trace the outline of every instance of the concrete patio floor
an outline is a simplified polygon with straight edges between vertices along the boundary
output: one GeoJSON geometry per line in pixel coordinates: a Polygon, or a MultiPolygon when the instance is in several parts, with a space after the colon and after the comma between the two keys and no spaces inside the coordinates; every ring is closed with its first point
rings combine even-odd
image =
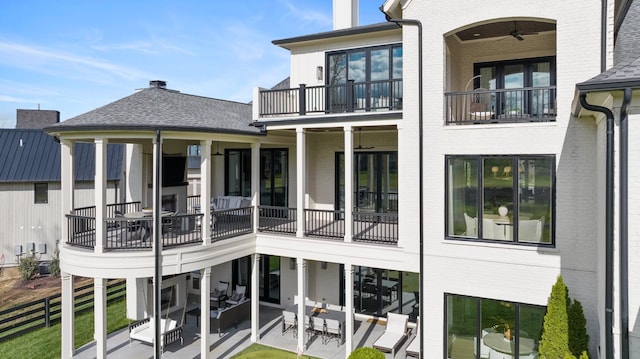
{"type": "MultiPolygon", "coordinates": [[[[291,332],[281,333],[281,315],[282,309],[268,306],[260,306],[260,334],[259,343],[268,346],[296,352],[297,340],[291,332]]],[[[220,337],[215,333],[210,334],[211,343],[210,352],[207,358],[230,358],[252,344],[250,340],[250,320],[239,324],[237,329],[231,328],[220,337]]],[[[128,329],[126,328],[108,336],[107,343],[107,357],[111,359],[153,358],[154,351],[152,346],[135,340],[129,343],[128,329]]],[[[200,358],[200,333],[194,317],[187,316],[183,332],[184,344],[175,343],[168,346],[163,354],[162,358],[200,358]]],[[[312,338],[304,354],[318,358],[335,359],[345,359],[345,345],[332,340],[323,345],[320,338],[312,338]]],[[[355,328],[353,347],[372,346],[373,342],[381,335],[385,327],[374,321],[366,321],[356,320],[354,324],[355,328]]],[[[96,358],[96,344],[92,342],[78,349],[74,358],[83,359],[91,359],[96,358]]],[[[405,358],[404,349],[409,341],[405,341],[395,357],[400,358],[405,358]]],[[[392,358],[391,354],[387,353],[385,358],[392,358]]]]}

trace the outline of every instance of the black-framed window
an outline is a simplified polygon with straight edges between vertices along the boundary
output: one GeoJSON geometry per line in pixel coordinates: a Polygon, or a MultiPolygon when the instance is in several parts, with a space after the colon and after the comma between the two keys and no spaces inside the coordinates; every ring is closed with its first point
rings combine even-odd
{"type": "Polygon", "coordinates": [[[288,175],[289,177],[288,164],[289,158],[288,153],[288,149],[284,148],[265,148],[260,150],[260,204],[263,205],[284,207],[288,206],[288,175]]]}
{"type": "Polygon", "coordinates": [[[475,81],[475,88],[480,88],[488,90],[500,90],[491,92],[491,110],[496,116],[505,115],[513,116],[517,115],[521,116],[530,115],[535,116],[547,115],[555,112],[556,56],[545,57],[531,58],[494,62],[478,63],[474,64],[474,75],[479,76],[475,81]]]}
{"type": "Polygon", "coordinates": [[[225,195],[242,196],[247,197],[251,196],[251,149],[225,149],[225,195]]]}
{"type": "Polygon", "coordinates": [[[354,84],[352,96],[354,109],[397,108],[402,108],[402,75],[403,71],[402,50],[402,44],[390,44],[381,46],[343,50],[326,53],[325,82],[328,87],[327,92],[328,110],[340,110],[346,103],[346,85],[349,80],[354,84]]]}
{"type": "Polygon", "coordinates": [[[450,155],[445,157],[446,167],[446,195],[445,236],[449,239],[467,239],[540,245],[554,245],[555,199],[555,155],[480,155],[476,156],[462,155],[450,155]]]}
{"type": "Polygon", "coordinates": [[[505,355],[514,359],[524,359],[537,358],[546,307],[542,306],[498,300],[457,295],[445,293],[445,329],[446,327],[444,358],[448,359],[505,357],[505,355]]]}
{"type": "Polygon", "coordinates": [[[34,203],[37,204],[47,204],[48,202],[48,183],[34,183],[34,203]]]}

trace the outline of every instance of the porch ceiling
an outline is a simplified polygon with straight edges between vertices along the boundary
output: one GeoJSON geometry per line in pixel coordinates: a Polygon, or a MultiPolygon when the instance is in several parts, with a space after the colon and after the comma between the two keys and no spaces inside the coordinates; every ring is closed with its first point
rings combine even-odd
{"type": "Polygon", "coordinates": [[[535,35],[544,32],[556,30],[556,24],[552,23],[526,20],[512,20],[508,21],[494,22],[479,25],[456,32],[455,34],[462,42],[467,41],[492,38],[499,37],[514,36],[516,33],[522,36],[535,35]]]}

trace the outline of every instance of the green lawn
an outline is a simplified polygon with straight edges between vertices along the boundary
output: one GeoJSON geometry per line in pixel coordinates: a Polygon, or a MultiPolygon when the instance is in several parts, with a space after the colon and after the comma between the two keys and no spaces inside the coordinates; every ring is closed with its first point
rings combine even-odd
{"type": "MultiPolygon", "coordinates": [[[[296,353],[281,350],[258,344],[253,344],[241,352],[232,357],[232,359],[290,359],[288,358],[296,359],[297,357],[296,353]]],[[[304,354],[303,358],[314,358],[304,354]]]]}
{"type": "MultiPolygon", "coordinates": [[[[0,343],[0,351],[2,358],[10,359],[15,358],[60,358],[61,350],[61,325],[58,323],[48,328],[38,329],[13,339],[0,343]]],[[[93,310],[89,310],[76,316],[74,322],[75,346],[77,348],[93,340],[94,322],[93,310]]],[[[126,317],[126,300],[123,298],[109,304],[107,308],[107,328],[108,334],[127,326],[129,321],[126,317]]]]}

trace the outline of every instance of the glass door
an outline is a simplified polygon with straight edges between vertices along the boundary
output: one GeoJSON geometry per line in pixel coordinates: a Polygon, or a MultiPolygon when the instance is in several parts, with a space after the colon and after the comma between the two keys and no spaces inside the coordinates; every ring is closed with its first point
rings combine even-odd
{"type": "Polygon", "coordinates": [[[280,264],[281,258],[277,256],[261,255],[259,274],[259,296],[261,301],[264,301],[279,304],[280,302],[280,264]]]}
{"type": "Polygon", "coordinates": [[[261,149],[260,172],[260,204],[263,205],[283,207],[288,207],[288,149],[261,149]]]}

